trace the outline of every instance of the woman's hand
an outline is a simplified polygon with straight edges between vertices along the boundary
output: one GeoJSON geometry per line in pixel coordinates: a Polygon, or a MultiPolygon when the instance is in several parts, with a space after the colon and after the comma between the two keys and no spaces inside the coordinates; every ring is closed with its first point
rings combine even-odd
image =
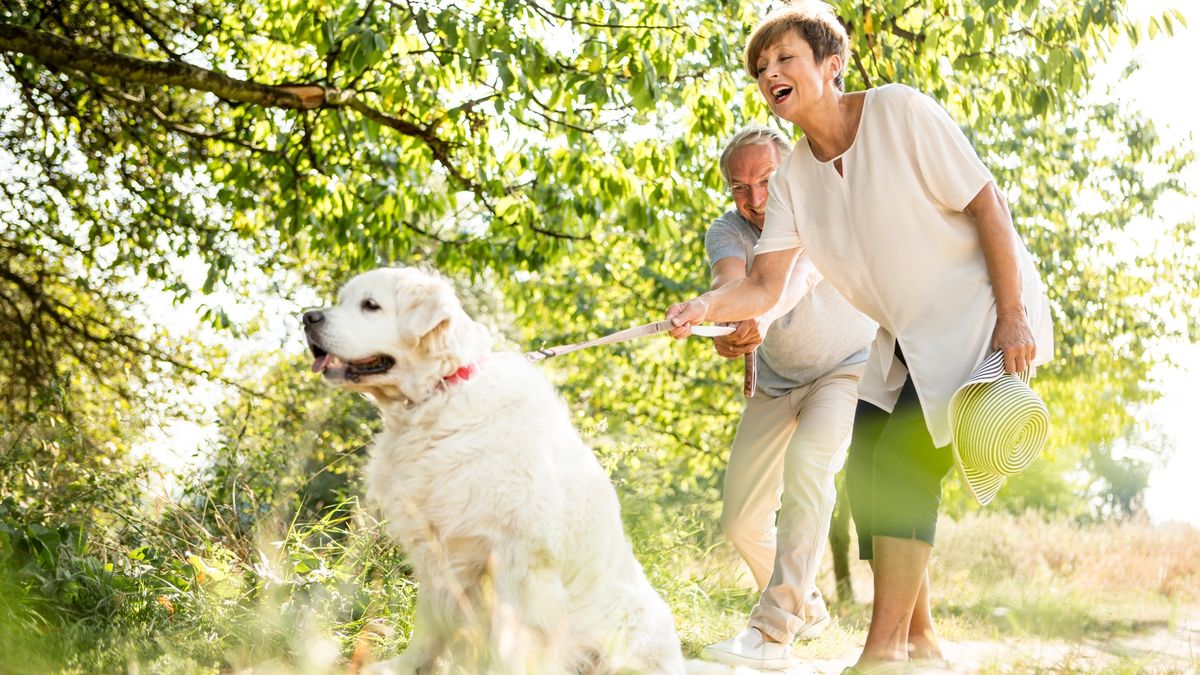
{"type": "Polygon", "coordinates": [[[692,325],[702,323],[706,318],[708,311],[708,304],[701,296],[686,302],[673,305],[667,311],[665,319],[672,322],[673,328],[668,331],[670,335],[676,339],[683,339],[690,335],[692,325]]]}
{"type": "Polygon", "coordinates": [[[761,317],[735,322],[735,331],[727,335],[714,338],[714,345],[718,354],[726,358],[736,358],[752,352],[764,339],[769,324],[762,322],[761,317]]]}
{"type": "Polygon", "coordinates": [[[1014,373],[1022,372],[1031,366],[1036,355],[1036,344],[1024,310],[998,313],[992,343],[993,350],[1004,351],[1005,372],[1014,373]]]}

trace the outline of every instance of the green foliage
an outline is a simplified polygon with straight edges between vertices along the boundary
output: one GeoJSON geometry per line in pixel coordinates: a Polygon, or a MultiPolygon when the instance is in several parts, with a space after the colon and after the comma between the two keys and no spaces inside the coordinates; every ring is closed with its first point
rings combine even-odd
{"type": "MultiPolygon", "coordinates": [[[[0,336],[16,349],[45,346],[34,374],[60,371],[82,346],[134,332],[120,322],[133,298],[112,295],[123,279],[143,278],[182,298],[218,289],[239,266],[299,270],[310,279],[335,279],[382,262],[430,262],[451,275],[486,283],[509,299],[522,336],[577,336],[644,320],[707,283],[697,233],[727,205],[714,162],[724,140],[742,123],[764,120],[765,108],[739,67],[741,46],[760,9],[750,4],[700,0],[681,6],[642,1],[423,3],[184,3],[173,0],[131,6],[116,0],[104,3],[6,4],[0,19],[20,28],[69,35],[75,44],[169,66],[200,64],[254,84],[309,83],[326,89],[324,106],[302,111],[228,102],[197,90],[204,82],[147,86],[136,75],[99,76],[92,56],[56,72],[18,50],[5,57],[6,109],[0,147],[16,173],[3,198],[7,313],[20,313],[44,296],[79,313],[75,323],[41,321],[55,330],[0,336]],[[187,284],[173,262],[198,259],[209,269],[202,284],[187,284]],[[68,280],[103,280],[69,292],[68,280]]],[[[1119,2],[862,3],[834,3],[852,38],[849,88],[901,81],[932,94],[965,126],[1009,197],[1023,237],[1037,256],[1054,303],[1061,350],[1054,377],[1074,381],[1096,366],[1124,385],[1112,405],[1126,407],[1145,399],[1146,346],[1194,305],[1198,278],[1189,225],[1168,226],[1165,240],[1185,244],[1124,266],[1120,247],[1139,220],[1150,218],[1160,197],[1182,189],[1174,177],[1192,157],[1161,144],[1150,121],[1117,104],[1084,104],[1095,71],[1117,38],[1140,39],[1183,20],[1176,10],[1136,27],[1119,2]]],[[[688,347],[638,356],[638,400],[601,399],[586,415],[660,436],[670,462],[699,474],[716,466],[697,458],[717,451],[732,408],[729,388],[701,386],[713,359],[688,347]],[[696,410],[722,410],[714,425],[696,410]],[[679,453],[680,442],[706,450],[679,453]]],[[[119,370],[136,379],[149,364],[189,361],[147,348],[144,340],[117,340],[77,358],[108,384],[119,370]]],[[[568,393],[627,392],[620,364],[567,375],[568,393]]],[[[1087,442],[1073,446],[1073,462],[1122,434],[1086,410],[1087,442]]],[[[206,314],[215,326],[230,324],[219,305],[206,314]]]]}
{"type": "Polygon", "coordinates": [[[195,476],[185,490],[182,501],[189,504],[189,512],[196,513],[207,530],[221,535],[229,546],[243,545],[263,522],[305,522],[320,518],[326,509],[358,494],[357,479],[366,444],[378,425],[377,414],[362,397],[337,395],[296,361],[280,363],[261,383],[271,396],[247,396],[220,409],[222,439],[210,450],[211,462],[195,476]]]}
{"type": "MultiPolygon", "coordinates": [[[[167,0],[44,3],[6,0],[0,4],[0,28],[16,27],[171,68],[199,65],[253,85],[310,84],[325,89],[325,104],[309,111],[221,99],[193,79],[165,85],[98,73],[94,54],[59,68],[14,48],[0,48],[0,284],[0,637],[0,665],[37,663],[51,643],[75,670],[122,669],[132,659],[156,670],[188,672],[271,663],[320,669],[322,644],[344,655],[374,618],[388,618],[400,631],[374,640],[390,650],[403,642],[413,593],[401,558],[353,515],[362,450],[377,422],[363,400],[325,389],[290,356],[249,357],[220,418],[220,437],[202,474],[185,481],[183,499],[160,517],[145,512],[146,470],[128,457],[152,410],[197,376],[220,379],[221,348],[171,341],[143,304],[142,290],[162,291],[177,304],[202,299],[205,322],[232,334],[264,327],[235,325],[216,292],[248,293],[235,282],[255,269],[281,292],[296,276],[328,297],[348,274],[383,263],[431,264],[455,278],[472,314],[493,322],[516,350],[569,342],[659,318],[664,308],[707,287],[701,234],[728,203],[715,162],[724,142],[741,124],[769,121],[759,94],[740,69],[740,48],[763,7],[751,2],[618,0],[423,1],[167,0]]],[[[1174,10],[1136,27],[1120,1],[834,2],[852,37],[849,89],[902,81],[934,96],[963,124],[1009,200],[1020,234],[1037,258],[1054,307],[1059,353],[1037,382],[1057,421],[1046,458],[1001,491],[1000,508],[1114,516],[1136,510],[1147,464],[1124,455],[1138,405],[1154,397],[1146,383],[1160,336],[1194,332],[1200,273],[1193,223],[1160,223],[1155,206],[1176,192],[1191,153],[1163,144],[1150,119],[1096,90],[1092,81],[1114,42],[1172,32],[1183,17],[1174,10]]],[[[697,565],[713,547],[722,464],[739,410],[740,363],[721,359],[700,339],[676,343],[663,336],[555,358],[545,364],[621,493],[632,540],[679,616],[691,616],[689,645],[711,638],[713,605],[728,606],[719,573],[697,565]]],[[[949,514],[960,516],[975,507],[948,481],[949,514]]]]}

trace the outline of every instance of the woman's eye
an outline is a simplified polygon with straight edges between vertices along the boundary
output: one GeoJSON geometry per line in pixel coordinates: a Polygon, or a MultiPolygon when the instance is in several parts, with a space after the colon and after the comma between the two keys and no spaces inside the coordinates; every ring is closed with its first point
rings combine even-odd
{"type": "Polygon", "coordinates": [[[369,298],[362,301],[360,306],[363,311],[368,311],[370,312],[379,311],[382,307],[374,300],[369,298]]]}

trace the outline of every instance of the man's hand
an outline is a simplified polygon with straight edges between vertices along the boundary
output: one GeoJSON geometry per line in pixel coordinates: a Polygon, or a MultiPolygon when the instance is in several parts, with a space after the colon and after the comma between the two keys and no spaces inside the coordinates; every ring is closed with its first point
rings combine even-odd
{"type": "Polygon", "coordinates": [[[752,352],[763,341],[769,325],[760,317],[734,323],[735,331],[727,335],[714,338],[714,344],[718,353],[722,356],[728,358],[735,358],[752,352]]]}
{"type": "Polygon", "coordinates": [[[702,323],[706,318],[708,306],[701,296],[686,302],[673,305],[667,311],[665,319],[672,322],[673,328],[668,331],[670,335],[676,339],[683,339],[690,335],[692,325],[702,323]]]}
{"type": "Polygon", "coordinates": [[[998,314],[992,342],[993,349],[1003,351],[1006,372],[1013,373],[1022,372],[1031,366],[1036,354],[1036,343],[1023,310],[998,314]]]}

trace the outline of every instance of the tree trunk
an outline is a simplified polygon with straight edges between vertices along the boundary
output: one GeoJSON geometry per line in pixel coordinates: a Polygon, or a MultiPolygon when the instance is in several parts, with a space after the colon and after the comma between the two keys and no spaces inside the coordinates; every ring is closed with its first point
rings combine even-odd
{"type": "Polygon", "coordinates": [[[845,472],[843,471],[836,476],[837,498],[831,520],[829,535],[830,548],[832,555],[838,602],[844,605],[853,603],[854,597],[850,574],[849,557],[850,535],[850,510],[845,488],[845,472]]]}

